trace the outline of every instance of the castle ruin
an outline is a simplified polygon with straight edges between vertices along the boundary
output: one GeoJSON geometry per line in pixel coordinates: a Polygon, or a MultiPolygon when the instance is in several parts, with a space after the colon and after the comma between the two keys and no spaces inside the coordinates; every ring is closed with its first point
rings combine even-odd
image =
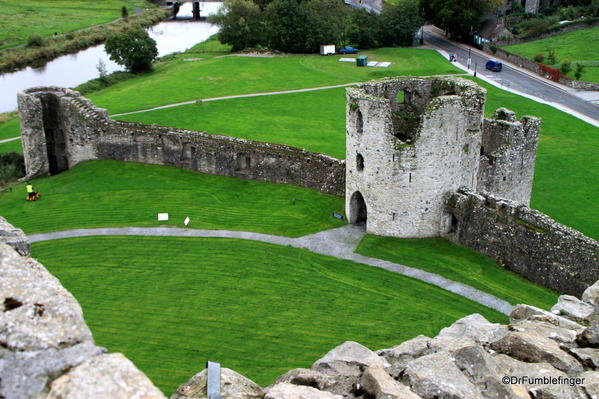
{"type": "Polygon", "coordinates": [[[398,78],[366,83],[347,90],[346,213],[351,223],[366,223],[366,232],[377,235],[403,237],[435,237],[448,233],[456,222],[445,206],[446,195],[463,187],[480,192],[486,192],[525,204],[529,204],[532,187],[540,120],[533,117],[525,117],[519,122],[511,111],[500,109],[495,112],[494,119],[484,118],[485,90],[471,81],[458,78],[398,78]]]}

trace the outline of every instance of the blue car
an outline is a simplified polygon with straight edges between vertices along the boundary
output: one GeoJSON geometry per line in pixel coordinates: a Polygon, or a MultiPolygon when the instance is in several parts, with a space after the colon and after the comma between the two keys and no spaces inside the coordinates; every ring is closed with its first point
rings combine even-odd
{"type": "Polygon", "coordinates": [[[500,72],[502,69],[502,63],[496,60],[489,60],[488,62],[487,60],[486,66],[485,66],[487,70],[490,70],[494,72],[500,72]]]}
{"type": "Polygon", "coordinates": [[[354,54],[358,53],[358,49],[354,48],[350,46],[343,46],[345,47],[341,48],[337,51],[339,55],[340,54],[354,54]]]}

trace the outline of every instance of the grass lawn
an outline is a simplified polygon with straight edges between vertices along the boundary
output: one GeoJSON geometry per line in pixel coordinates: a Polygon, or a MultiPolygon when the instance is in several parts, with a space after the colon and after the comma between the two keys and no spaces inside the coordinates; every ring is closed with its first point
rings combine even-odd
{"type": "Polygon", "coordinates": [[[498,265],[492,260],[467,248],[461,247],[441,238],[411,239],[402,239],[367,235],[363,239],[355,252],[365,255],[383,259],[439,274],[447,278],[464,283],[508,301],[513,304],[524,303],[548,309],[556,303],[558,295],[550,290],[539,286],[508,271],[498,265]]]}
{"type": "Polygon", "coordinates": [[[13,113],[6,113],[4,114],[0,114],[0,140],[20,136],[19,118],[13,113]]]}
{"type": "Polygon", "coordinates": [[[0,50],[6,48],[25,43],[30,35],[51,36],[56,32],[60,34],[107,22],[121,17],[121,6],[128,6],[129,16],[135,13],[133,6],[140,7],[148,7],[148,3],[142,0],[104,0],[100,1],[88,0],[54,0],[50,1],[28,0],[13,1],[9,0],[0,0],[0,8],[2,12],[0,16],[0,50]]]}
{"type": "Polygon", "coordinates": [[[0,143],[0,154],[5,153],[12,152],[23,153],[22,145],[20,140],[15,140],[17,141],[13,141],[5,143],[0,143]]]}
{"type": "Polygon", "coordinates": [[[330,216],[333,211],[343,213],[344,203],[342,198],[321,194],[315,191],[295,186],[245,180],[227,177],[210,175],[169,167],[110,161],[96,161],[81,164],[70,170],[55,176],[39,178],[33,181],[34,187],[44,195],[41,200],[34,202],[25,201],[25,184],[16,185],[11,192],[0,194],[0,214],[28,234],[76,228],[131,226],[158,226],[157,213],[168,212],[173,226],[184,227],[183,221],[187,215],[191,220],[189,228],[242,230],[296,237],[340,226],[345,223],[330,216]]]}
{"type": "Polygon", "coordinates": [[[208,102],[117,117],[117,119],[149,124],[156,123],[163,125],[195,130],[203,130],[208,132],[266,142],[274,142],[303,148],[309,151],[325,153],[341,159],[345,159],[345,88],[337,88],[311,92],[284,94],[273,96],[255,97],[208,102]]]}
{"type": "MultiPolygon", "coordinates": [[[[503,47],[508,51],[533,60],[535,55],[540,53],[547,57],[550,50],[555,51],[557,62],[560,63],[566,59],[570,59],[574,63],[578,61],[599,61],[599,46],[591,44],[594,43],[599,43],[599,26],[557,35],[547,38],[519,44],[503,47]]],[[[595,82],[599,82],[599,66],[589,67],[585,69],[582,76],[582,80],[595,82]]],[[[573,78],[573,70],[568,76],[573,78]]]]}
{"type": "Polygon", "coordinates": [[[394,345],[420,334],[433,336],[459,318],[477,312],[494,322],[508,322],[505,316],[452,293],[409,278],[382,270],[293,248],[242,240],[151,237],[88,237],[35,243],[32,254],[43,263],[81,303],[86,320],[98,344],[125,354],[168,395],[202,368],[206,360],[218,361],[264,386],[272,383],[275,377],[295,367],[307,367],[335,346],[347,340],[358,341],[374,350],[394,345]]]}
{"type": "Polygon", "coordinates": [[[370,60],[389,61],[395,63],[389,68],[357,68],[354,63],[338,62],[339,56],[325,57],[318,55],[292,55],[270,58],[259,57],[221,56],[214,57],[203,52],[194,53],[201,50],[193,49],[174,57],[172,61],[159,64],[154,72],[124,81],[89,95],[96,105],[108,109],[110,113],[119,113],[189,100],[223,96],[326,86],[381,78],[386,76],[448,74],[461,72],[435,51],[423,49],[405,48],[383,48],[361,52],[360,55],[368,55],[370,60]],[[201,61],[187,62],[183,60],[197,56],[202,57],[201,61]]]}

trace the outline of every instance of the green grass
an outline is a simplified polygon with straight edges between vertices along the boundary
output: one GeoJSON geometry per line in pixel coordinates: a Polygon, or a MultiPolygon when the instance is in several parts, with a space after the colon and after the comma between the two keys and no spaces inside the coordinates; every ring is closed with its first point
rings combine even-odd
{"type": "Polygon", "coordinates": [[[12,152],[23,153],[22,145],[21,144],[21,140],[15,140],[17,141],[13,141],[5,143],[0,143],[0,153],[5,153],[12,152]]]}
{"type": "Polygon", "coordinates": [[[129,15],[135,14],[132,6],[143,7],[148,7],[148,3],[141,0],[104,0],[100,1],[88,0],[54,0],[50,1],[24,0],[15,1],[7,0],[0,0],[0,8],[2,12],[0,16],[0,49],[6,48],[25,43],[30,35],[51,36],[56,32],[60,34],[107,22],[121,17],[121,6],[126,5],[129,10],[129,15]]]}
{"type": "Polygon", "coordinates": [[[433,336],[457,319],[476,312],[495,322],[508,322],[505,316],[452,293],[409,278],[382,270],[297,249],[244,240],[152,237],[88,237],[37,243],[33,245],[33,255],[45,265],[79,301],[98,345],[125,354],[168,395],[202,368],[206,360],[218,361],[264,386],[272,383],[275,377],[295,367],[307,367],[335,346],[347,340],[358,341],[374,350],[394,345],[420,334],[433,336]]]}
{"type": "Polygon", "coordinates": [[[201,98],[326,86],[381,78],[386,76],[448,74],[461,72],[437,53],[431,50],[407,48],[382,48],[361,52],[372,60],[395,62],[390,68],[358,68],[352,63],[338,62],[339,56],[325,57],[318,55],[294,55],[270,58],[227,56],[205,58],[201,61],[187,62],[182,60],[195,56],[194,49],[177,56],[171,61],[157,66],[155,71],[114,85],[89,95],[96,105],[108,109],[111,114],[149,108],[156,106],[201,98]]]}
{"type": "Polygon", "coordinates": [[[44,197],[36,202],[25,201],[25,185],[20,183],[12,191],[0,195],[0,214],[28,234],[76,228],[131,226],[158,226],[157,213],[166,212],[170,214],[170,225],[182,227],[186,215],[191,218],[190,228],[240,230],[274,234],[294,237],[340,226],[344,223],[332,217],[331,212],[343,213],[344,203],[342,198],[322,194],[305,188],[210,175],[169,167],[110,161],[97,161],[80,164],[70,170],[55,176],[39,178],[33,181],[34,186],[44,197]]]}
{"type": "MultiPolygon", "coordinates": [[[[4,118],[0,119],[0,140],[19,136],[20,134],[19,120],[18,116],[12,116],[12,112],[4,121],[4,118]]],[[[7,115],[9,114],[0,114],[0,116],[7,115]]]]}
{"type": "Polygon", "coordinates": [[[490,259],[469,249],[461,247],[441,238],[413,239],[402,239],[367,235],[363,239],[355,252],[365,255],[382,259],[439,274],[449,279],[464,283],[514,304],[524,303],[548,309],[556,303],[558,294],[530,282],[515,274],[505,270],[490,259]]]}
{"type": "MultiPolygon", "coordinates": [[[[555,52],[558,64],[566,59],[570,59],[573,63],[577,61],[599,61],[599,46],[592,43],[599,43],[599,26],[589,28],[557,35],[547,38],[519,44],[503,47],[508,51],[533,60],[535,55],[541,53],[547,57],[551,49],[555,52]]],[[[599,67],[587,67],[583,73],[582,80],[595,82],[599,82],[599,67]]],[[[573,78],[573,71],[568,75],[573,78]]]]}
{"type": "Polygon", "coordinates": [[[274,142],[303,148],[309,151],[325,153],[341,159],[345,159],[345,96],[343,87],[318,91],[207,102],[117,117],[117,119],[149,124],[156,123],[163,125],[195,130],[202,130],[215,134],[219,134],[266,142],[274,142]]]}

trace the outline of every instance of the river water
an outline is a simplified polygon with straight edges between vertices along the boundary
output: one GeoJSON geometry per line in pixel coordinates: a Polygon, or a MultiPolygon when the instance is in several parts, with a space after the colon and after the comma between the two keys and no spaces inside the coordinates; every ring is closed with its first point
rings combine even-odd
{"type": "MultiPolygon", "coordinates": [[[[27,68],[16,72],[0,75],[0,112],[7,112],[15,110],[17,106],[16,95],[19,91],[36,86],[46,86],[50,85],[66,87],[73,87],[100,76],[97,67],[100,59],[104,61],[108,73],[123,69],[123,67],[111,61],[106,53],[103,44],[76,53],[59,57],[39,68],[27,68]]],[[[191,3],[184,3],[181,7],[177,20],[162,22],[148,29],[149,34],[157,43],[157,48],[160,56],[183,51],[204,40],[218,31],[218,27],[203,21],[192,21],[191,3]]],[[[223,3],[201,3],[201,16],[211,15],[219,10],[223,3]]]]}

